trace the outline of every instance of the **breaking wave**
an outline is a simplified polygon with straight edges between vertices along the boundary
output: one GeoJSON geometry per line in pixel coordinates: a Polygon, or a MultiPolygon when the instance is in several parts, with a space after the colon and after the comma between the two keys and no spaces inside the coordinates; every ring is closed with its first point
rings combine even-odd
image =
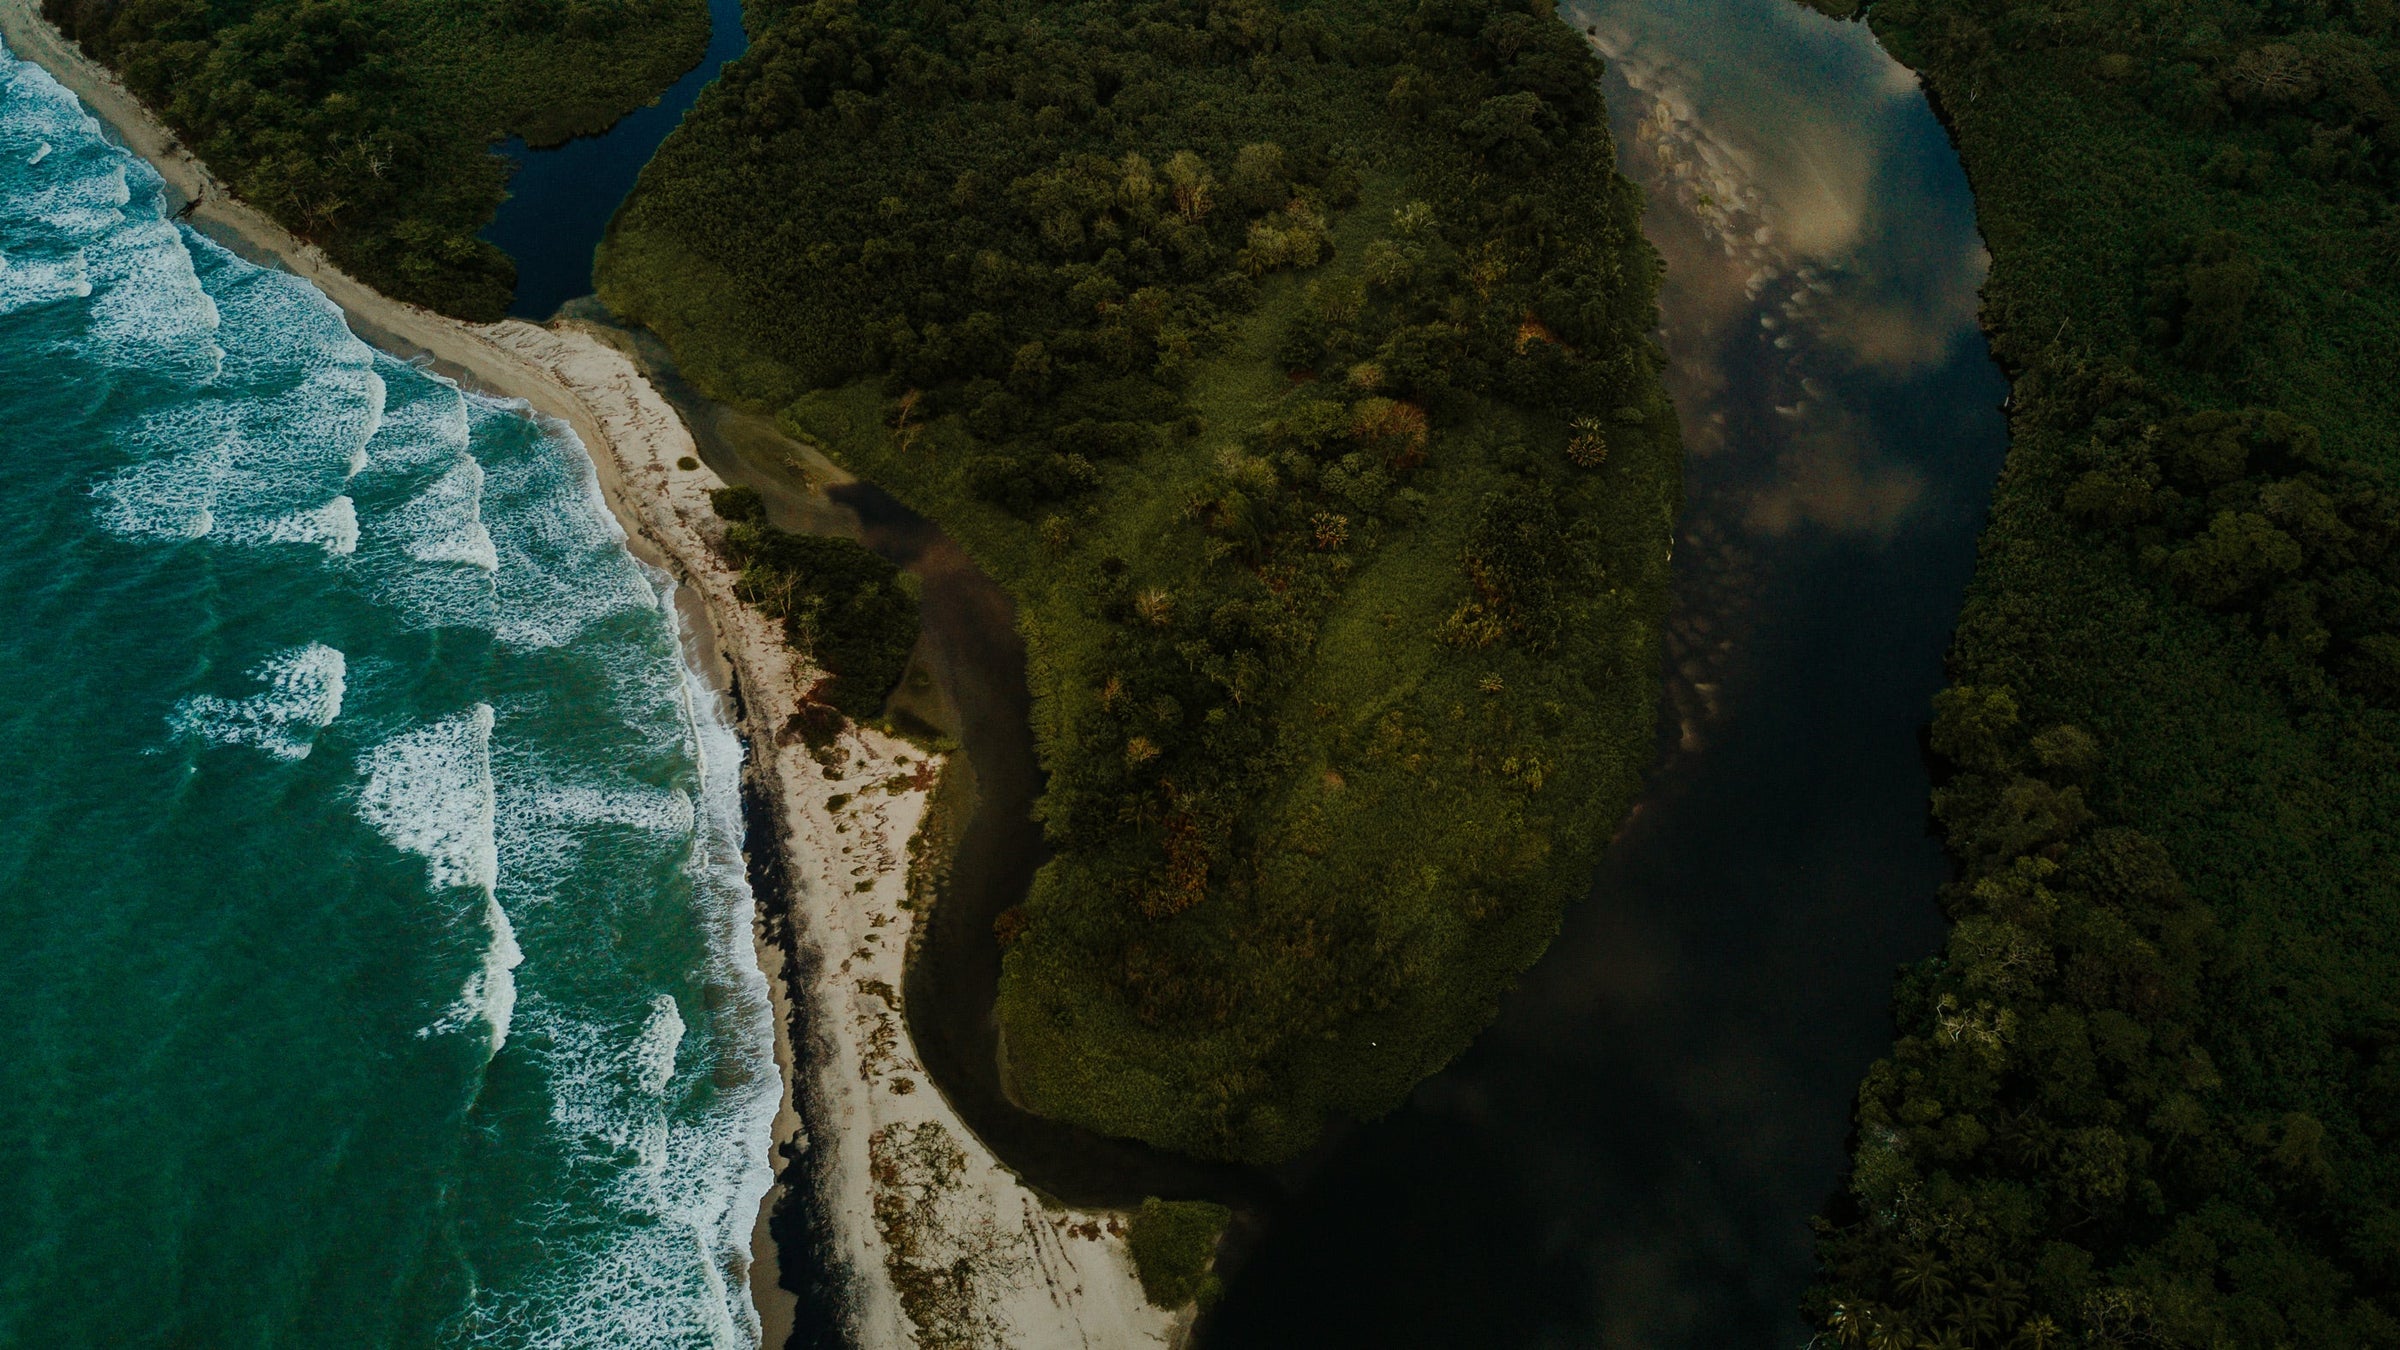
{"type": "MultiPolygon", "coordinates": [[[[112,566],[132,555],[145,593],[178,608],[180,650],[233,650],[254,664],[196,686],[182,656],[139,733],[200,745],[241,747],[281,764],[271,800],[241,801],[238,817],[282,847],[265,885],[301,913],[338,912],[374,950],[331,953],[390,977],[343,982],[345,1031],[405,1068],[354,1091],[453,1091],[455,1103],[420,1117],[457,1122],[460,1141],[435,1140],[406,1181],[424,1204],[393,1229],[454,1234],[420,1288],[453,1303],[422,1318],[450,1343],[486,1347],[755,1347],[759,1329],[743,1283],[779,1093],[769,997],[755,960],[738,795],[740,744],[680,655],[669,581],[634,560],[570,429],[364,345],[332,302],[303,279],[255,266],[171,219],[157,175],[121,150],[50,76],[0,54],[0,335],[87,389],[56,498],[112,566]]],[[[259,774],[195,773],[178,780],[190,794],[258,791],[259,774]]],[[[341,1136],[388,1100],[300,1094],[342,1114],[341,1136]]],[[[332,1269],[305,1224],[274,1259],[332,1269]]],[[[321,968],[288,974],[293,990],[327,991],[321,968]]],[[[307,1079],[322,1067],[296,1058],[269,1071],[307,1079]]]]}
{"type": "Polygon", "coordinates": [[[252,746],[285,761],[307,758],[314,746],[314,733],[332,724],[342,710],[346,669],[344,653],[322,644],[313,643],[276,654],[249,672],[250,678],[266,682],[266,691],[241,699],[198,694],[181,700],[168,721],[178,734],[215,744],[252,746]]]}
{"type": "Polygon", "coordinates": [[[359,815],[395,847],[425,859],[430,885],[437,890],[468,888],[481,892],[487,940],[479,968],[469,977],[456,1006],[428,1028],[428,1033],[454,1030],[477,1018],[488,1024],[493,1054],[505,1044],[515,1004],[514,970],[524,959],[513,926],[497,899],[498,869],[490,743],[495,717],[489,704],[478,704],[469,711],[389,739],[361,758],[361,768],[369,777],[359,799],[359,815]]]}

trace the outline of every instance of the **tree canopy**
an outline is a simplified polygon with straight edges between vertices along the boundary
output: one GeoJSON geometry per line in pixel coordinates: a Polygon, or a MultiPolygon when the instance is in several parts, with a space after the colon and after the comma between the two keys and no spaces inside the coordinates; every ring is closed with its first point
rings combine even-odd
{"type": "Polygon", "coordinates": [[[1921,71],[1958,140],[1994,259],[1984,307],[1995,354],[2012,373],[2011,448],[1935,715],[1932,747],[1946,768],[1933,809],[1961,875],[1942,897],[1954,925],[1945,950],[1898,981],[1895,1048],[1862,1084],[1849,1186],[1821,1222],[1823,1279],[1808,1308],[1834,1344],[1866,1346],[2400,1346],[2400,662],[2400,377],[2399,122],[2386,86],[2400,70],[2400,22],[2388,2],[1878,0],[1868,18],[1895,56],[1921,71]]]}
{"type": "Polygon", "coordinates": [[[1037,1110],[1203,1154],[1272,1160],[1308,1146],[1328,1119],[1377,1113],[1458,1051],[1548,939],[1634,792],[1648,756],[1679,448],[1651,349],[1656,261],[1638,232],[1638,194],[1616,174],[1591,56],[1583,40],[1532,0],[1427,0],[1397,15],[1363,0],[815,0],[756,11],[756,42],[662,149],[602,249],[602,298],[668,340],[682,369],[715,393],[762,407],[943,524],[1018,600],[1048,787],[1038,811],[1057,854],[1009,916],[999,1010],[1015,1092],[1037,1110]]]}
{"type": "Polygon", "coordinates": [[[704,0],[45,0],[44,14],[126,82],[234,191],[382,292],[462,317],[491,320],[504,313],[514,290],[515,264],[478,236],[504,197],[508,165],[488,147],[511,134],[543,145],[598,131],[655,96],[700,59],[710,32],[704,0]]]}

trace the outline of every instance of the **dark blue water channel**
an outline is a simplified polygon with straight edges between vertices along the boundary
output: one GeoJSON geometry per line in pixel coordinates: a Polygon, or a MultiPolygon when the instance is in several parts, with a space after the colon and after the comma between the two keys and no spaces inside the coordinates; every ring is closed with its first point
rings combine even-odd
{"type": "Polygon", "coordinates": [[[510,314],[528,319],[548,319],[568,300],[591,293],[593,256],[615,211],[633,187],[642,168],[721,67],[747,49],[741,0],[708,0],[713,31],[703,60],[652,104],[628,114],[606,132],[540,151],[513,137],[498,150],[517,164],[507,198],[482,236],[518,261],[518,282],[510,314]]]}
{"type": "Polygon", "coordinates": [[[1839,1184],[1856,1082],[1889,1041],[1888,1001],[1894,967],[1935,950],[1944,859],[1926,830],[1929,782],[1918,748],[2004,445],[2003,383],[1973,322],[1985,262],[1965,177],[1916,84],[1857,24],[1836,23],[1789,0],[1572,0],[1560,8],[1601,50],[1623,167],[1649,194],[1645,228],[1664,256],[1663,334],[1689,454],[1660,754],[1647,794],[1556,943],[1469,1052],[1388,1118],[1360,1129],[1300,1170],[1293,1195],[1269,1213],[1200,1342],[1219,1347],[1589,1347],[1790,1350],[1808,1339],[1794,1307],[1813,1270],[1807,1222],[1839,1184]]]}

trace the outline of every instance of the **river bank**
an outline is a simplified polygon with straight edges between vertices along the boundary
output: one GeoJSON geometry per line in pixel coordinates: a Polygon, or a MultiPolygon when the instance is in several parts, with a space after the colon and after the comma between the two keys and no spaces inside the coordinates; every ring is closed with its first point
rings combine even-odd
{"type": "Polygon", "coordinates": [[[2003,383],[1974,324],[1984,261],[1968,181],[1919,89],[1867,32],[1784,0],[1609,0],[1559,6],[1601,53],[1621,166],[1645,191],[1644,230],[1664,260],[1660,336],[1688,453],[1658,751],[1643,798],[1553,944],[1475,1045],[1397,1111],[1331,1147],[1273,1216],[1198,1342],[1247,1350],[1339,1344],[1594,1345],[1759,1350],[1807,1341],[1796,1304],[1816,1269],[1809,1221],[1839,1184],[1860,1074],[1890,1043],[1891,970],[1939,945],[1945,858],[1925,830],[1928,782],[1919,744],[2004,445],[2003,383]]]}
{"type": "MultiPolygon", "coordinates": [[[[1256,1169],[1195,1159],[1033,1114],[1010,1099],[1002,1082],[995,1004],[1001,957],[994,924],[1003,910],[1023,902],[1035,871],[1049,857],[1034,810],[1045,784],[1033,737],[1024,640],[1010,595],[936,525],[763,417],[710,401],[684,379],[663,343],[644,331],[617,329],[653,383],[693,429],[700,459],[722,477],[760,492],[771,523],[787,531],[853,538],[919,579],[923,637],[893,712],[915,717],[954,738],[972,773],[973,788],[959,812],[956,848],[908,962],[902,1002],[922,1064],[965,1123],[1011,1170],[1045,1193],[1081,1208],[1130,1209],[1147,1197],[1215,1200],[1253,1211],[1273,1205],[1279,1183],[1256,1169]]],[[[605,319],[603,308],[570,304],[564,315],[605,319]]]]}
{"type": "Polygon", "coordinates": [[[736,578],[719,556],[708,492],[723,482],[696,458],[690,431],[607,329],[583,323],[470,325],[393,301],[343,273],[319,251],[232,196],[130,93],[43,23],[32,0],[0,0],[0,36],[76,94],[185,201],[191,224],[244,256],[300,275],[340,306],[362,339],[566,424],[589,452],[602,493],[635,556],[675,578],[688,661],[731,701],[750,753],[746,779],[773,834],[750,850],[782,856],[782,906],[766,888],[753,934],[776,1004],[776,1057],[786,1085],[773,1137],[780,1179],[760,1213],[749,1277],[770,1345],[781,1344],[796,1315],[771,1220],[793,1174],[782,1164],[802,1161],[825,1220],[851,1338],[861,1345],[1169,1345],[1182,1323],[1144,1301],[1117,1215],[1056,1208],[1002,1167],[935,1091],[924,1090],[898,997],[915,918],[908,906],[908,844],[922,820],[941,761],[903,739],[854,724],[812,739],[798,733],[818,672],[733,591],[736,578]]]}

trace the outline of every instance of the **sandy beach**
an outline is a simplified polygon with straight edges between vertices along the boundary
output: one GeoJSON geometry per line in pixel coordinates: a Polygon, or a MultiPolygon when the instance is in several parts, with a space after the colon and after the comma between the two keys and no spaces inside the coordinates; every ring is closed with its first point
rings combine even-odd
{"type": "MultiPolygon", "coordinates": [[[[318,250],[235,198],[126,90],[39,18],[37,0],[0,0],[0,33],[17,56],[42,66],[77,95],[191,207],[190,223],[246,256],[305,277],[340,306],[361,338],[398,355],[430,358],[443,373],[566,424],[590,454],[606,499],[636,555],[676,580],[689,660],[732,699],[751,758],[745,773],[779,831],[787,906],[754,922],[760,962],[777,1002],[777,1055],[786,1087],[774,1134],[778,1177],[797,1159],[825,1219],[852,1340],[863,1346],[1126,1347],[1180,1344],[1191,1319],[1147,1304],[1134,1273],[1120,1215],[1060,1208],[1022,1183],[963,1124],[918,1066],[898,997],[917,914],[909,906],[909,848],[943,767],[940,757],[876,729],[846,724],[830,736],[801,734],[818,671],[784,642],[779,628],[739,602],[716,544],[720,528],[707,494],[723,483],[697,460],[690,431],[609,329],[574,322],[471,325],[391,300],[343,273],[318,250]]],[[[767,1220],[784,1193],[779,1180],[757,1221],[750,1282],[769,1346],[780,1346],[793,1321],[794,1297],[777,1286],[778,1257],[767,1220]]]]}

